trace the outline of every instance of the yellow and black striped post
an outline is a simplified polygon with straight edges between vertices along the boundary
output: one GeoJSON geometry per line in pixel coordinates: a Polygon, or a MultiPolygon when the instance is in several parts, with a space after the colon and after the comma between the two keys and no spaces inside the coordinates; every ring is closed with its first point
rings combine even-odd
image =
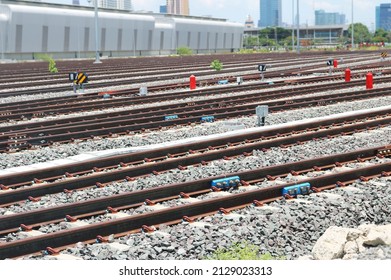
{"type": "Polygon", "coordinates": [[[77,76],[76,83],[76,84],[81,85],[85,83],[88,83],[88,77],[85,73],[81,72],[79,72],[77,76]]]}

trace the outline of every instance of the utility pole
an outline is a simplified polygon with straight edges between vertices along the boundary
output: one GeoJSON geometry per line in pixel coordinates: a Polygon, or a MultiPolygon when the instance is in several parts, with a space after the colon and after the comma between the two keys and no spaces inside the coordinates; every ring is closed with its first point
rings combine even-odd
{"type": "Polygon", "coordinates": [[[299,0],[297,0],[297,53],[300,54],[300,33],[299,35],[300,29],[300,22],[299,5],[299,0]]]}
{"type": "Polygon", "coordinates": [[[292,0],[292,53],[294,49],[294,0],[292,0]]]}
{"type": "MultiPolygon", "coordinates": [[[[94,7],[95,11],[95,35],[96,59],[94,63],[101,63],[100,59],[98,43],[99,41],[99,32],[98,17],[98,13],[97,0],[93,0],[94,7]]],[[[91,1],[92,0],[88,0],[89,4],[91,1]]]]}
{"type": "Polygon", "coordinates": [[[353,0],[352,1],[352,50],[354,47],[354,13],[353,4],[353,0]]]}
{"type": "MultiPolygon", "coordinates": [[[[1,49],[1,61],[5,60],[4,59],[5,44],[4,39],[6,30],[3,31],[3,25],[6,25],[2,23],[4,22],[1,22],[0,27],[0,37],[1,47],[0,45],[1,49]]],[[[0,6],[2,3],[2,1],[0,0],[0,6]]]]}

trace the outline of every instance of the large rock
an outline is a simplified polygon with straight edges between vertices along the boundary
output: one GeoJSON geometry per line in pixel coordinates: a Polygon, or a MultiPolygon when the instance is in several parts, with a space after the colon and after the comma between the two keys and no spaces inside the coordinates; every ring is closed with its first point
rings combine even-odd
{"type": "Polygon", "coordinates": [[[363,225],[358,228],[363,231],[363,244],[369,246],[390,245],[391,245],[391,224],[387,225],[378,225],[380,226],[372,225],[363,225]]]}
{"type": "MultiPolygon", "coordinates": [[[[312,252],[314,259],[323,260],[342,259],[356,259],[359,254],[365,252],[369,246],[373,247],[381,245],[391,245],[391,224],[387,225],[370,225],[366,224],[360,226],[356,229],[342,228],[333,226],[326,230],[326,231],[319,239],[313,247],[312,252]]],[[[381,251],[378,257],[381,255],[381,251]]]]}
{"type": "Polygon", "coordinates": [[[312,252],[314,259],[321,260],[326,260],[339,259],[344,256],[344,250],[348,235],[351,230],[349,229],[333,226],[328,228],[325,233],[321,236],[314,246],[312,252]]]}

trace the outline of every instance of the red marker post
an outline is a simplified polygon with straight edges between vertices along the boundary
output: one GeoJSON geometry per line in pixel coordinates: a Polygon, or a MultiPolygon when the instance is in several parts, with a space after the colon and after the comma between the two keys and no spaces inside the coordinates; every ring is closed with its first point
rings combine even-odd
{"type": "Polygon", "coordinates": [[[369,89],[373,89],[373,75],[370,71],[368,74],[367,72],[366,79],[366,87],[367,91],[369,89]]]}
{"type": "Polygon", "coordinates": [[[336,60],[334,60],[333,63],[334,68],[337,68],[338,66],[338,61],[336,60]]]}
{"type": "Polygon", "coordinates": [[[196,89],[196,77],[193,75],[191,75],[190,78],[190,90],[192,90],[196,89]]]}
{"type": "Polygon", "coordinates": [[[348,67],[345,71],[345,82],[350,82],[351,80],[351,71],[348,67]]]}

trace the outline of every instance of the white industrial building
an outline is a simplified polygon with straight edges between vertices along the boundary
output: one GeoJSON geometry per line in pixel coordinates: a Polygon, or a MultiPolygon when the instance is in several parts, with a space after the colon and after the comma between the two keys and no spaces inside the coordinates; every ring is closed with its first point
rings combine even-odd
{"type": "MultiPolygon", "coordinates": [[[[102,56],[142,56],[175,54],[178,47],[189,47],[195,53],[212,53],[236,51],[242,47],[244,24],[228,22],[222,19],[169,15],[149,13],[140,13],[107,9],[99,9],[99,28],[98,32],[99,38],[98,49],[102,56]]],[[[38,53],[50,53],[53,57],[76,58],[95,57],[95,20],[93,8],[68,5],[35,3],[22,1],[1,1],[0,8],[0,49],[2,58],[31,59],[38,53]]]]}

